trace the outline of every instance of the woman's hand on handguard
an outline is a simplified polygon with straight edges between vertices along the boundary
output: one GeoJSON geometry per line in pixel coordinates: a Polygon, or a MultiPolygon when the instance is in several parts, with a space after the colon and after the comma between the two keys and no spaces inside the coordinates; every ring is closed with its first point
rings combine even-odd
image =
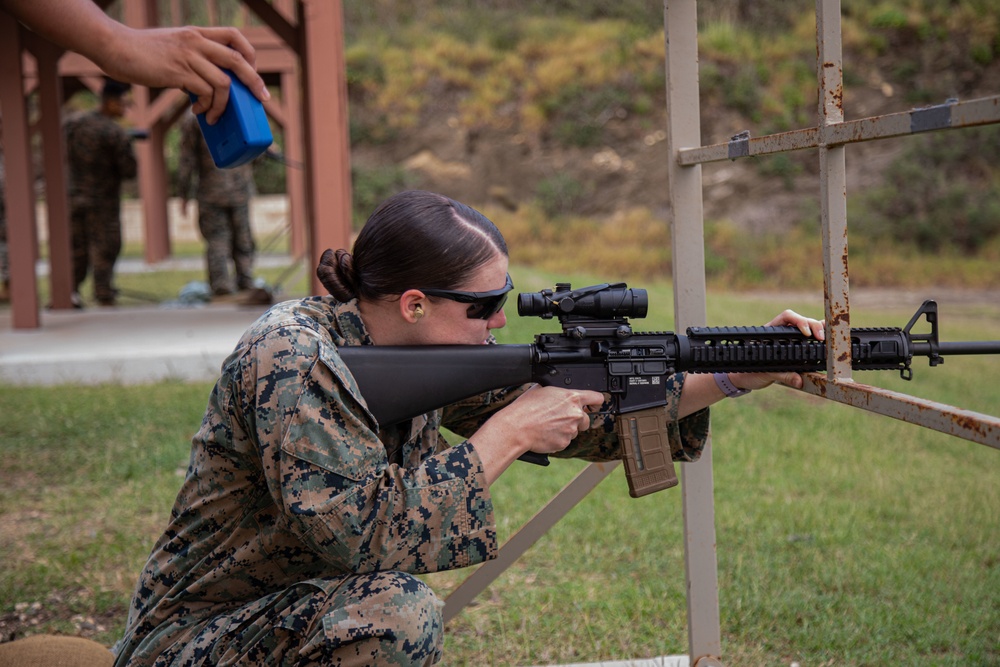
{"type": "MultiPolygon", "coordinates": [[[[799,373],[787,372],[783,373],[733,373],[730,377],[731,382],[739,389],[755,390],[765,388],[776,382],[796,388],[803,388],[803,379],[799,373]]],[[[820,341],[825,341],[825,322],[803,316],[791,310],[785,310],[769,322],[766,326],[795,326],[804,336],[813,337],[820,341]]]]}
{"type": "MultiPolygon", "coordinates": [[[[726,397],[711,374],[689,374],[685,381],[679,408],[679,417],[685,417],[726,397]]],[[[728,373],[730,383],[737,389],[756,390],[765,388],[776,382],[795,388],[802,388],[803,380],[800,374],[791,372],[782,373],[728,373]]],[[[815,338],[820,341],[825,340],[825,322],[803,316],[791,310],[785,310],[769,322],[765,326],[793,326],[799,329],[803,335],[815,338]]]]}
{"type": "Polygon", "coordinates": [[[509,405],[492,416],[470,439],[483,462],[488,483],[492,484],[509,465],[521,455],[529,451],[544,454],[555,453],[564,450],[578,434],[592,426],[591,413],[600,408],[604,401],[603,394],[592,391],[535,386],[530,388],[509,405]]]}

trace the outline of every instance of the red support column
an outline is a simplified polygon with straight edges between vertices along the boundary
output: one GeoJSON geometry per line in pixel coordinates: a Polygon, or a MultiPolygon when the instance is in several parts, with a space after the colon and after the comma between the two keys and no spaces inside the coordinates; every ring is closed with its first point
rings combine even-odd
{"type": "Polygon", "coordinates": [[[12,325],[14,329],[36,329],[40,326],[39,297],[34,265],[38,254],[36,230],[35,202],[28,116],[23,91],[23,73],[21,55],[21,38],[19,24],[12,16],[0,9],[0,59],[6,66],[0,69],[0,103],[3,116],[3,139],[6,181],[7,229],[11,279],[11,303],[12,325]]]}
{"type": "Polygon", "coordinates": [[[169,233],[169,221],[167,211],[167,186],[168,180],[164,156],[164,147],[167,124],[152,118],[146,118],[150,122],[148,139],[135,142],[135,146],[138,169],[138,184],[143,203],[145,230],[145,261],[151,265],[171,257],[171,243],[169,233]]]}
{"type": "Polygon", "coordinates": [[[286,121],[283,129],[284,135],[284,153],[287,160],[286,171],[286,193],[288,205],[288,223],[291,229],[290,240],[290,256],[297,258],[308,252],[309,247],[306,217],[307,205],[307,191],[306,174],[302,171],[305,160],[303,152],[304,139],[302,129],[301,101],[299,94],[299,78],[295,72],[281,74],[281,95],[286,121]]]}
{"type": "Polygon", "coordinates": [[[51,296],[50,307],[54,309],[72,309],[73,274],[71,248],[70,211],[67,192],[68,188],[65,140],[61,125],[62,87],[57,68],[62,50],[53,45],[38,39],[34,52],[38,66],[38,88],[41,111],[39,131],[42,138],[45,181],[45,198],[47,209],[49,280],[51,296]]]}
{"type": "MultiPolygon", "coordinates": [[[[167,207],[167,185],[166,170],[163,158],[163,140],[166,129],[153,114],[150,108],[152,101],[149,89],[142,86],[134,86],[133,93],[135,108],[133,117],[149,131],[149,139],[135,143],[138,171],[138,185],[143,204],[145,236],[145,258],[148,263],[156,263],[169,257],[171,253],[167,207]]],[[[140,28],[155,27],[158,22],[156,3],[152,0],[124,0],[125,23],[131,27],[140,28]]]]}
{"type": "MultiPolygon", "coordinates": [[[[351,227],[351,194],[347,92],[343,37],[343,16],[341,0],[301,0],[299,26],[303,33],[303,55],[304,97],[302,106],[305,116],[304,135],[310,139],[305,144],[309,207],[310,251],[314,267],[325,249],[349,248],[351,227]]],[[[313,272],[312,290],[320,295],[325,291],[313,272]]]]}

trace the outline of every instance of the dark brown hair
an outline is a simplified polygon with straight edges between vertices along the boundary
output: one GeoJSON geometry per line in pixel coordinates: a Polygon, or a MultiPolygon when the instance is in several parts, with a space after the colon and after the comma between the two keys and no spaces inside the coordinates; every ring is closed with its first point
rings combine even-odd
{"type": "Polygon", "coordinates": [[[101,95],[102,99],[119,99],[125,96],[131,90],[132,86],[130,83],[126,83],[105,77],[101,95]]]}
{"type": "Polygon", "coordinates": [[[508,250],[501,233],[491,221],[475,209],[439,194],[411,189],[384,200],[369,217],[353,246],[353,254],[343,249],[325,251],[316,270],[317,276],[329,293],[342,302],[357,297],[372,300],[398,295],[412,288],[456,289],[463,286],[478,268],[500,254],[507,256],[508,250]]]}

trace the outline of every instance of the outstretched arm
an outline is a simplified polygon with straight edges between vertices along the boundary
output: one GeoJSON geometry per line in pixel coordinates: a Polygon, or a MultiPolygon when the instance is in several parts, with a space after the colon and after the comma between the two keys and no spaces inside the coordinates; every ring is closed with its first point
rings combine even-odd
{"type": "MultiPolygon", "coordinates": [[[[688,374],[681,398],[679,416],[683,417],[694,413],[726,397],[710,374],[688,374]]],[[[802,377],[797,373],[732,373],[729,380],[736,388],[752,390],[763,389],[776,381],[800,389],[803,385],[802,377]]],[[[822,321],[805,317],[791,310],[785,310],[769,322],[766,326],[790,325],[799,329],[804,335],[813,337],[821,341],[825,340],[825,325],[822,321]]]]}
{"type": "Polygon", "coordinates": [[[262,101],[270,97],[262,78],[256,73],[254,49],[242,33],[232,27],[195,27],[132,29],[112,19],[90,0],[0,0],[0,6],[34,31],[52,42],[90,58],[112,78],[149,87],[180,88],[196,95],[198,99],[193,108],[195,113],[205,112],[208,123],[213,123],[220,117],[228,102],[230,81],[221,68],[229,69],[262,101]]]}

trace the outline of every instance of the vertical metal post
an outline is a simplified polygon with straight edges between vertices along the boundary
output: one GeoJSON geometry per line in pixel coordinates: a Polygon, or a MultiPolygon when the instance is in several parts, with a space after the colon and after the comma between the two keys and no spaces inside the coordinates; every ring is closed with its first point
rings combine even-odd
{"type": "Polygon", "coordinates": [[[828,146],[829,126],[844,121],[841,19],[841,0],[816,0],[817,60],[817,71],[819,83],[818,114],[821,208],[824,273],[825,315],[827,325],[828,373],[830,379],[851,379],[850,324],[849,302],[847,209],[845,145],[828,146]]]}
{"type": "MultiPolygon", "coordinates": [[[[675,301],[675,325],[678,329],[706,324],[703,200],[701,165],[681,166],[678,160],[679,148],[701,146],[696,0],[665,0],[664,5],[668,175],[668,194],[671,210],[671,228],[675,301]]],[[[691,664],[705,664],[721,657],[721,641],[714,517],[712,446],[710,437],[700,462],[682,465],[689,650],[691,664]]]]}

